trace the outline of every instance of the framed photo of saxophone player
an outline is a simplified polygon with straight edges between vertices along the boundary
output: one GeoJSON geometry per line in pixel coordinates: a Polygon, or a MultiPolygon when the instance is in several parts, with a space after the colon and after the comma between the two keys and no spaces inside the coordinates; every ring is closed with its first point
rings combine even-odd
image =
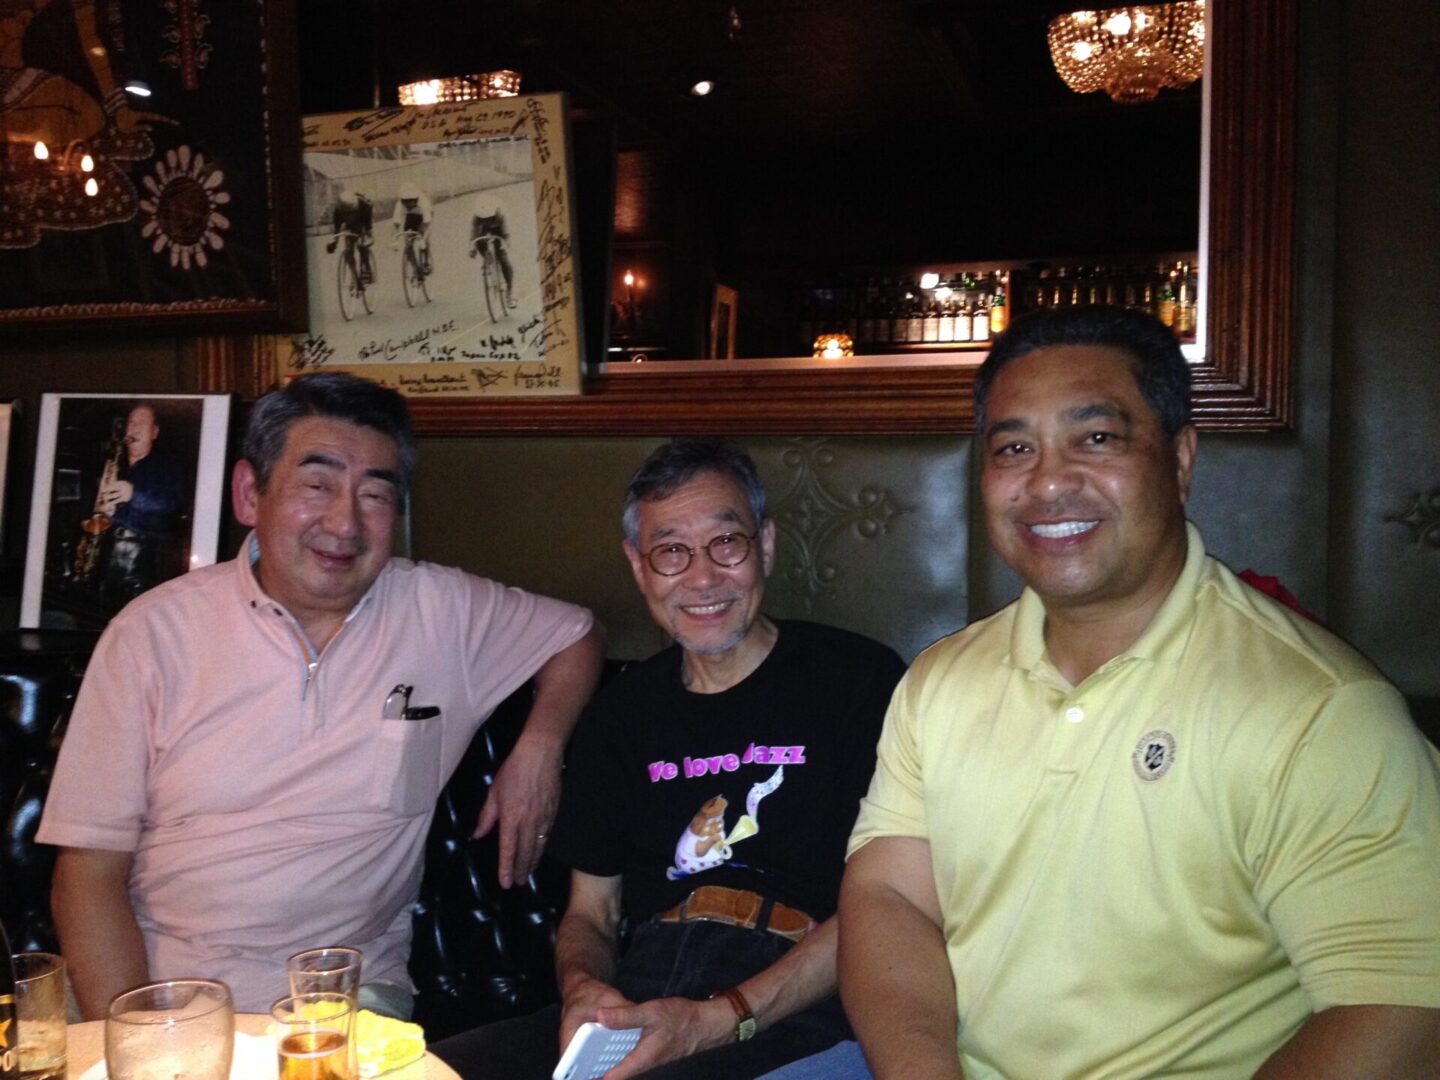
{"type": "Polygon", "coordinates": [[[100,629],[131,599],[161,582],[216,560],[224,491],[231,400],[229,395],[46,394],[42,396],[20,622],[22,628],[100,629]]]}

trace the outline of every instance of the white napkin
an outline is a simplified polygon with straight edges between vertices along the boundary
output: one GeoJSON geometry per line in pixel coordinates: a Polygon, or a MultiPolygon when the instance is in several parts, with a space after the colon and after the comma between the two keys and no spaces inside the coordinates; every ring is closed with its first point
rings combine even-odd
{"type": "MultiPolygon", "coordinates": [[[[237,1032],[235,1036],[234,1052],[229,1080],[278,1080],[278,1061],[274,1041],[267,1036],[254,1036],[237,1032]]],[[[104,1058],[83,1072],[77,1080],[108,1080],[104,1058]]]]}

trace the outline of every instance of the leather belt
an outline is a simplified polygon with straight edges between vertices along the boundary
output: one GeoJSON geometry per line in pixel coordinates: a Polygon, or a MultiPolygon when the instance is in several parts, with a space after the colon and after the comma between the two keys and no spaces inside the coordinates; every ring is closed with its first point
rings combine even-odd
{"type": "Polygon", "coordinates": [[[697,921],[713,921],[744,928],[764,930],[798,943],[819,924],[804,912],[776,902],[753,891],[733,889],[721,886],[701,886],[674,907],[655,917],[658,921],[678,923],[697,921]]]}

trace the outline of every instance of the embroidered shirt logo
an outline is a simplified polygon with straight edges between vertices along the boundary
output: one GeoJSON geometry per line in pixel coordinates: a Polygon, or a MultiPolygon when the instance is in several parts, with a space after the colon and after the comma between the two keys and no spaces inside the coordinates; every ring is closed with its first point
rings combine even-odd
{"type": "Polygon", "coordinates": [[[1160,779],[1171,769],[1176,757],[1176,743],[1174,738],[1169,732],[1157,729],[1146,733],[1138,742],[1132,755],[1132,763],[1137,776],[1144,781],[1152,781],[1160,779]]]}

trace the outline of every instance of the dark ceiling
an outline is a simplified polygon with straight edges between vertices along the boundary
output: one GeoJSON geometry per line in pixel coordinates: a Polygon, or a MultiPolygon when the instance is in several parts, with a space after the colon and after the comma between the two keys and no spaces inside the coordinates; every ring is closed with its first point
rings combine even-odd
{"type": "MultiPolygon", "coordinates": [[[[582,250],[605,251],[613,236],[610,260],[663,260],[678,312],[708,311],[708,283],[715,280],[776,294],[799,281],[905,274],[920,264],[1190,250],[1198,233],[1199,84],[1142,106],[1116,106],[1102,94],[1076,95],[1053,72],[1045,37],[1049,19],[1076,6],[1061,0],[516,0],[300,0],[301,109],[308,114],[393,105],[400,82],[506,68],[522,71],[524,93],[562,91],[571,95],[578,155],[582,250]],[[696,99],[687,89],[700,76],[716,80],[714,94],[696,99]]],[[[606,260],[587,256],[587,267],[605,269],[606,260]]]]}
{"type": "Polygon", "coordinates": [[[1176,110],[1195,112],[1197,92],[1169,92],[1151,106],[1121,108],[1097,94],[1082,97],[1067,90],[1051,67],[1044,33],[1049,18],[1076,5],[1053,0],[723,0],[305,0],[300,6],[303,108],[307,113],[367,108],[378,89],[381,104],[393,102],[400,81],[510,67],[523,71],[526,92],[567,91],[577,107],[619,118],[622,145],[658,141],[669,145],[771,154],[779,144],[801,150],[894,144],[915,139],[965,139],[974,152],[1011,131],[1098,118],[1162,132],[1176,110]],[[718,86],[709,98],[694,98],[687,89],[699,77],[713,78],[718,86]]]}

